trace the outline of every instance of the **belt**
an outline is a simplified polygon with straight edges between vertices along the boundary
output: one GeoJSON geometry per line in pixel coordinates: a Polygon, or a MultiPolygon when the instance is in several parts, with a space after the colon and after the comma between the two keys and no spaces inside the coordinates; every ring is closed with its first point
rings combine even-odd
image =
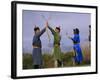
{"type": "Polygon", "coordinates": [[[73,44],[78,44],[79,42],[75,43],[73,44]]]}
{"type": "Polygon", "coordinates": [[[33,48],[42,48],[38,46],[37,46],[33,46],[33,48]]]}
{"type": "Polygon", "coordinates": [[[54,46],[60,46],[60,44],[54,44],[54,46]]]}

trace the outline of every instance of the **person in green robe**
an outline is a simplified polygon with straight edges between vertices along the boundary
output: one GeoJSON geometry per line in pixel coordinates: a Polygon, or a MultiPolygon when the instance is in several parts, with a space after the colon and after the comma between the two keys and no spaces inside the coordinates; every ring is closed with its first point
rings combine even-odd
{"type": "Polygon", "coordinates": [[[48,25],[48,21],[47,24],[47,25],[49,29],[52,33],[54,37],[54,40],[53,44],[54,48],[53,53],[55,65],[55,67],[61,67],[62,65],[62,59],[61,55],[62,57],[61,53],[60,44],[61,39],[60,32],[60,27],[56,27],[55,30],[48,25]]]}

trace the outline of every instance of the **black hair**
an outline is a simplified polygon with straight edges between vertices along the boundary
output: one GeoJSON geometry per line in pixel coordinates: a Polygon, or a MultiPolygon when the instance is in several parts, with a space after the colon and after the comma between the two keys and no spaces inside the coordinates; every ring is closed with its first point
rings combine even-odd
{"type": "Polygon", "coordinates": [[[60,27],[56,27],[57,31],[58,29],[60,33],[60,27]]]}
{"type": "Polygon", "coordinates": [[[80,29],[76,28],[76,34],[79,34],[79,30],[80,29]]]}
{"type": "Polygon", "coordinates": [[[76,33],[76,29],[73,29],[74,33],[76,33]]]}
{"type": "Polygon", "coordinates": [[[40,30],[40,28],[39,27],[35,27],[34,30],[35,31],[40,30]]]}
{"type": "Polygon", "coordinates": [[[74,34],[79,34],[79,30],[80,29],[76,28],[74,30],[73,28],[74,34]]]}

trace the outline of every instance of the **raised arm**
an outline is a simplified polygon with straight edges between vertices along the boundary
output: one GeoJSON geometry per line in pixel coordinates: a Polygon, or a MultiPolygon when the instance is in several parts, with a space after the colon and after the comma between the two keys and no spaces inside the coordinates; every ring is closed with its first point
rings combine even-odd
{"type": "Polygon", "coordinates": [[[48,27],[54,36],[55,32],[54,29],[52,29],[49,25],[48,27]]]}
{"type": "Polygon", "coordinates": [[[37,35],[39,37],[45,32],[46,28],[45,28],[41,30],[37,35]]]}
{"type": "Polygon", "coordinates": [[[53,30],[49,25],[47,20],[46,22],[46,28],[49,28],[53,35],[55,34],[54,28],[53,30]]]}

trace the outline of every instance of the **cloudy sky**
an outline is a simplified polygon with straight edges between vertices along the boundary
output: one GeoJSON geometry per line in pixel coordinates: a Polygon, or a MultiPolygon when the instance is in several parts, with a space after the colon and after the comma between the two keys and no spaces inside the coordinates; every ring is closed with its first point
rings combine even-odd
{"type": "MultiPolygon", "coordinates": [[[[61,29],[61,34],[60,32],[61,38],[61,47],[62,51],[66,52],[71,50],[73,45],[72,41],[70,40],[66,37],[66,33],[67,33],[71,36],[73,36],[73,29],[75,28],[79,28],[80,32],[81,44],[82,45],[87,41],[89,33],[89,27],[88,27],[91,23],[91,14],[87,13],[79,13],[63,12],[51,12],[37,11],[27,10],[23,10],[22,18],[22,22],[23,34],[22,33],[23,37],[22,43],[23,45],[23,52],[26,53],[31,53],[32,51],[32,41],[34,33],[34,26],[36,25],[40,27],[40,29],[43,29],[45,26],[45,21],[49,19],[49,25],[53,28],[55,28],[57,26],[62,26],[60,27],[61,29]]],[[[53,44],[53,37],[50,31],[48,29],[50,37],[50,43],[47,35],[47,32],[46,32],[41,36],[42,46],[43,52],[51,53],[53,44]]]]}

